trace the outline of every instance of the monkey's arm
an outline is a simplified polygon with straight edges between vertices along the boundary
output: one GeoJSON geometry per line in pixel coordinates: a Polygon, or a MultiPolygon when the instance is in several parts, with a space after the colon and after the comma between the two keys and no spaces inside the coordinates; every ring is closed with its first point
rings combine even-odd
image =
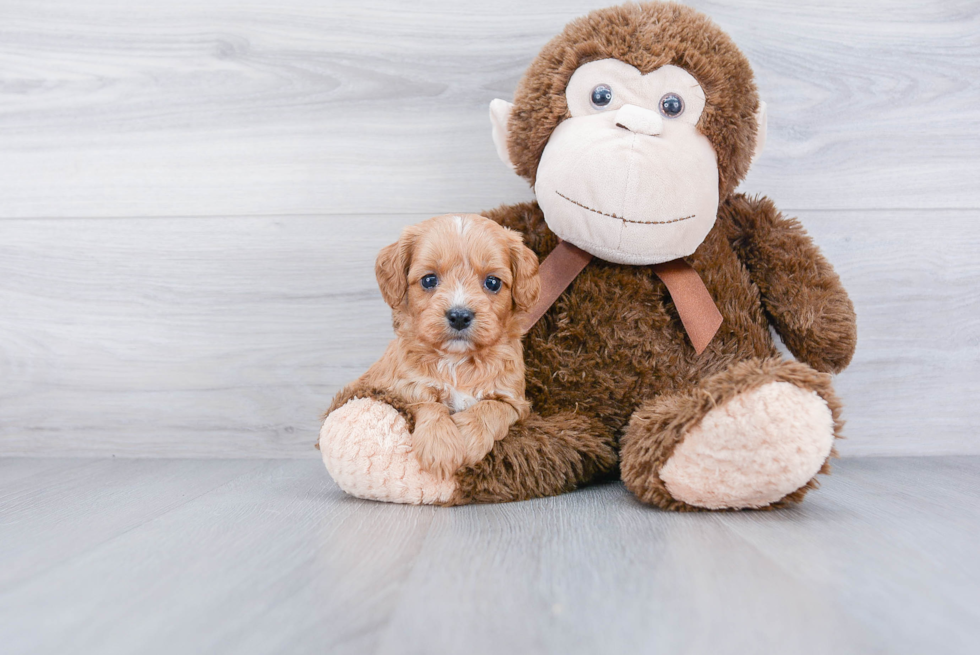
{"type": "Polygon", "coordinates": [[[795,357],[820,371],[838,373],[847,366],[854,353],[857,337],[856,320],[853,306],[836,273],[797,220],[785,218],[767,197],[748,198],[739,193],[722,205],[721,214],[729,217],[733,228],[732,243],[754,282],[761,291],[763,306],[776,330],[795,357]]]}
{"type": "Polygon", "coordinates": [[[494,442],[491,451],[480,462],[458,471],[455,477],[457,488],[451,499],[442,504],[450,505],[511,502],[566,493],[579,487],[611,476],[616,470],[618,460],[615,434],[601,422],[569,411],[545,417],[533,413],[512,426],[507,436],[494,442]]]}

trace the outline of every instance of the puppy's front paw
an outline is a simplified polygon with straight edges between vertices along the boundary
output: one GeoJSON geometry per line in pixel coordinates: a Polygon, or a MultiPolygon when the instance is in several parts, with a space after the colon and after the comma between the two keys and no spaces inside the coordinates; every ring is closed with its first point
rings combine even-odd
{"type": "Polygon", "coordinates": [[[465,459],[465,451],[463,445],[463,440],[455,424],[449,417],[445,416],[438,419],[417,424],[413,436],[413,449],[422,469],[444,480],[451,478],[464,463],[465,459]]]}
{"type": "Polygon", "coordinates": [[[452,415],[451,418],[459,431],[465,452],[464,464],[469,465],[474,464],[480,461],[490,452],[496,439],[501,438],[506,435],[506,429],[501,436],[495,435],[479,413],[468,411],[463,411],[452,415]]]}

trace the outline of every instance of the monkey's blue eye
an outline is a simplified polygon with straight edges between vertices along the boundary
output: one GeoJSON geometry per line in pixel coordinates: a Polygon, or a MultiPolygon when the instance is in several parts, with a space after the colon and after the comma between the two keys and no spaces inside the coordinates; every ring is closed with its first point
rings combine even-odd
{"type": "Polygon", "coordinates": [[[422,288],[427,289],[431,289],[437,286],[438,282],[437,276],[433,274],[428,274],[423,276],[420,282],[422,288]]]}
{"type": "Polygon", "coordinates": [[[492,293],[496,293],[501,289],[502,283],[500,279],[496,277],[491,275],[486,277],[484,284],[485,288],[492,293]]]}
{"type": "Polygon", "coordinates": [[[684,104],[682,99],[677,95],[673,93],[668,93],[660,99],[660,110],[663,115],[667,117],[672,118],[679,116],[684,111],[684,104]]]}
{"type": "Polygon", "coordinates": [[[595,108],[602,109],[608,106],[611,102],[613,98],[613,93],[610,87],[604,84],[599,84],[591,91],[591,103],[595,108]]]}

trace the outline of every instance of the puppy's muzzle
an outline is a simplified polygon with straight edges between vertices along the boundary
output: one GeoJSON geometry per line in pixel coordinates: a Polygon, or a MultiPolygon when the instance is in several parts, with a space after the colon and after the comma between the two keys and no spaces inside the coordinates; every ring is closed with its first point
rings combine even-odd
{"type": "Polygon", "coordinates": [[[473,311],[465,308],[453,307],[446,312],[446,319],[452,329],[458,331],[463,331],[470,327],[475,316],[473,311]]]}

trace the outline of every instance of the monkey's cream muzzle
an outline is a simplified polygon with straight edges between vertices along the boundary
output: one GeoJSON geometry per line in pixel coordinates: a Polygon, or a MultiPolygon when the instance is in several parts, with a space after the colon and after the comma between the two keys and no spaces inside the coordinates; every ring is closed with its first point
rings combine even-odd
{"type": "MultiPolygon", "coordinates": [[[[709,139],[696,127],[707,101],[699,82],[684,69],[669,64],[643,75],[637,68],[616,59],[603,59],[581,65],[570,78],[565,91],[569,117],[560,122],[550,136],[536,170],[535,194],[548,225],[559,237],[604,260],[630,265],[650,265],[688,256],[701,244],[715,222],[719,200],[717,155],[709,139]]],[[[508,164],[507,127],[511,105],[501,100],[491,104],[491,116],[498,153],[508,164]]]]}
{"type": "Polygon", "coordinates": [[[535,188],[536,197],[550,229],[559,237],[606,261],[635,265],[657,264],[692,254],[714,225],[718,204],[718,175],[714,151],[708,139],[699,133],[694,125],[664,121],[651,110],[627,104],[617,111],[566,119],[554,131],[541,157],[535,188]]]}

